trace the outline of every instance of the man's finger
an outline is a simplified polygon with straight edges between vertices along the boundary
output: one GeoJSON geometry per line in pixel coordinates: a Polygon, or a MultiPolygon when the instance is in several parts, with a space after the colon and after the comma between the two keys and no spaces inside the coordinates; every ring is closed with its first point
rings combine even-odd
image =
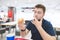
{"type": "Polygon", "coordinates": [[[32,22],[34,25],[34,20],[32,22]]]}
{"type": "Polygon", "coordinates": [[[39,21],[42,23],[43,19],[43,18],[39,21]]]}
{"type": "Polygon", "coordinates": [[[37,21],[38,21],[35,16],[34,15],[34,20],[37,21]]]}

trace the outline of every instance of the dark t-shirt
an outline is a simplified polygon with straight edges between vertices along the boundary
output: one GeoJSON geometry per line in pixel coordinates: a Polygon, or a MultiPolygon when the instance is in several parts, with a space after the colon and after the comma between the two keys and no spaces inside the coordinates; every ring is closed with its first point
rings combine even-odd
{"type": "MultiPolygon", "coordinates": [[[[40,34],[34,24],[33,25],[31,21],[30,21],[27,26],[26,28],[29,30],[31,30],[32,36],[31,38],[34,40],[43,40],[40,34]]],[[[46,20],[43,19],[42,23],[42,27],[49,35],[54,36],[55,36],[55,32],[54,31],[51,23],[46,20]]]]}

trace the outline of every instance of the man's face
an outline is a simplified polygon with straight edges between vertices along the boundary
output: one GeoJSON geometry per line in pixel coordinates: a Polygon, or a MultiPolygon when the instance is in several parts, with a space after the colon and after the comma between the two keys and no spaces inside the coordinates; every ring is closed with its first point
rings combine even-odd
{"type": "Polygon", "coordinates": [[[42,19],[40,18],[44,18],[43,17],[45,13],[44,13],[42,8],[36,8],[32,11],[34,11],[34,15],[37,20],[42,19]]]}

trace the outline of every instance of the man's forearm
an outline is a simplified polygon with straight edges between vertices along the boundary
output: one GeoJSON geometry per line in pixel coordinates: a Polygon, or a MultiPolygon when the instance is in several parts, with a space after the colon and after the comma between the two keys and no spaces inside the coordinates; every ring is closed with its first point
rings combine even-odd
{"type": "Polygon", "coordinates": [[[37,28],[43,39],[44,40],[57,40],[55,39],[57,38],[53,37],[46,32],[45,31],[42,27],[37,27],[37,28]]]}

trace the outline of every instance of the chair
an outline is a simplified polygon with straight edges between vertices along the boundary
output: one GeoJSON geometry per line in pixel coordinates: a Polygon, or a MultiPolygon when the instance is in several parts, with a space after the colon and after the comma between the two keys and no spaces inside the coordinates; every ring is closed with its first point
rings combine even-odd
{"type": "Polygon", "coordinates": [[[15,33],[16,36],[20,36],[20,31],[16,30],[15,33]]]}
{"type": "Polygon", "coordinates": [[[3,37],[3,33],[5,33],[6,29],[7,28],[0,28],[1,39],[3,37]]]}
{"type": "Polygon", "coordinates": [[[9,31],[9,27],[7,25],[6,27],[6,31],[9,31]]]}
{"type": "Polygon", "coordinates": [[[60,35],[60,29],[58,27],[56,30],[57,40],[58,40],[58,36],[60,35]]]}
{"type": "Polygon", "coordinates": [[[27,20],[25,21],[25,25],[26,25],[31,21],[27,20]]]}
{"type": "Polygon", "coordinates": [[[6,28],[6,31],[9,31],[9,27],[5,25],[2,25],[2,28],[6,28]]]}
{"type": "MultiPolygon", "coordinates": [[[[3,36],[3,32],[4,34],[6,30],[6,26],[4,25],[0,25],[0,29],[1,39],[3,36]]],[[[3,23],[2,21],[1,23],[3,23]]]]}
{"type": "Polygon", "coordinates": [[[13,33],[14,32],[14,28],[16,28],[16,25],[14,25],[10,27],[13,29],[13,33]]]}

